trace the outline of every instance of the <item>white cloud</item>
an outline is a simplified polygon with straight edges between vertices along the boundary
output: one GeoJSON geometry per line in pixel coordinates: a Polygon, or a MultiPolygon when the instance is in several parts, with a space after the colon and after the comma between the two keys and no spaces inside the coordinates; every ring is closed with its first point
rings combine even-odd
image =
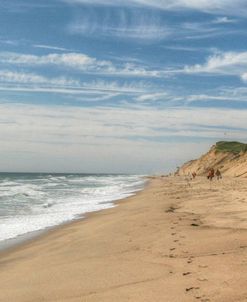
{"type": "Polygon", "coordinates": [[[78,108],[58,106],[50,107],[23,105],[0,104],[1,118],[0,136],[1,142],[1,150],[0,165],[9,169],[14,166],[20,166],[24,171],[26,166],[37,171],[43,164],[43,169],[57,171],[72,170],[106,172],[110,171],[139,172],[147,172],[157,170],[162,165],[166,169],[166,163],[173,163],[174,168],[177,163],[196,155],[217,139],[223,139],[226,131],[229,139],[243,139],[247,136],[245,130],[246,125],[247,111],[241,110],[200,109],[187,109],[183,108],[157,109],[141,106],[136,111],[136,108],[78,108]],[[12,154],[16,154],[16,157],[9,167],[7,159],[12,154]],[[33,160],[30,161],[30,154],[33,154],[33,160]],[[234,128],[243,128],[243,130],[234,130],[234,128]],[[193,143],[194,139],[201,143],[193,143]],[[134,155],[129,158],[129,152],[134,155]]]}
{"type": "Polygon", "coordinates": [[[148,83],[144,82],[140,82],[124,83],[120,84],[118,81],[109,82],[101,80],[85,83],[83,83],[83,87],[88,89],[104,91],[108,91],[117,92],[122,93],[120,92],[127,93],[143,93],[152,88],[148,83]]]}
{"type": "Polygon", "coordinates": [[[68,68],[74,70],[80,71],[85,73],[113,75],[139,77],[159,77],[163,75],[163,72],[156,70],[150,70],[144,67],[137,65],[133,63],[126,63],[119,66],[115,66],[111,61],[103,60],[98,60],[85,54],[77,53],[65,53],[59,54],[55,53],[41,56],[27,54],[23,54],[8,52],[2,52],[0,55],[0,63],[7,65],[11,64],[13,65],[29,67],[36,67],[46,65],[50,66],[54,65],[58,68],[68,68]]]}
{"type": "Polygon", "coordinates": [[[213,21],[212,23],[217,24],[221,24],[234,23],[237,21],[233,19],[231,19],[229,18],[225,16],[226,17],[218,17],[214,20],[213,21]]]}
{"type": "Polygon", "coordinates": [[[245,82],[247,82],[247,73],[243,73],[241,76],[242,80],[245,82]]]}
{"type": "Polygon", "coordinates": [[[119,24],[115,27],[107,25],[102,26],[102,23],[100,26],[100,22],[96,23],[94,27],[89,23],[86,24],[81,22],[75,22],[69,26],[69,32],[75,34],[83,34],[89,35],[97,32],[104,36],[109,36],[124,39],[150,40],[163,39],[167,37],[171,36],[172,32],[170,28],[155,24],[153,24],[149,21],[150,25],[146,24],[128,25],[123,26],[122,24],[119,24]]]}
{"type": "Polygon", "coordinates": [[[0,39],[0,43],[12,46],[18,46],[19,42],[20,41],[12,40],[8,40],[0,39]]]}
{"type": "Polygon", "coordinates": [[[77,4],[98,5],[123,6],[146,7],[150,7],[163,10],[195,10],[217,14],[228,13],[234,15],[240,15],[246,13],[247,9],[246,1],[242,0],[237,0],[233,2],[232,0],[175,0],[177,1],[171,0],[128,0],[124,1],[118,0],[64,0],[62,1],[71,4],[77,4]]]}
{"type": "Polygon", "coordinates": [[[112,10],[104,10],[99,14],[99,10],[91,9],[80,11],[76,14],[75,20],[70,23],[67,28],[70,34],[74,34],[87,36],[96,35],[100,38],[108,37],[109,38],[130,39],[141,42],[152,42],[152,40],[162,40],[167,39],[171,40],[186,39],[202,39],[225,34],[225,30],[217,24],[229,22],[231,21],[227,17],[219,18],[213,21],[190,22],[174,23],[165,20],[161,13],[153,10],[140,10],[132,9],[128,10],[121,8],[112,10]]]}
{"type": "Polygon", "coordinates": [[[185,73],[193,74],[202,73],[208,74],[229,75],[235,75],[241,77],[245,80],[245,75],[247,68],[247,52],[227,52],[223,53],[218,53],[213,55],[208,58],[205,64],[198,64],[191,66],[187,66],[183,69],[185,73]]]}
{"type": "Polygon", "coordinates": [[[73,50],[65,48],[61,47],[54,46],[50,45],[36,44],[31,45],[35,48],[47,49],[52,50],[67,51],[71,52],[73,50]]]}
{"type": "Polygon", "coordinates": [[[39,75],[32,73],[15,72],[7,70],[0,70],[0,82],[11,83],[16,84],[20,83],[25,84],[45,84],[50,86],[51,85],[61,86],[74,85],[78,85],[79,82],[75,80],[67,79],[64,77],[53,78],[49,78],[39,75]]]}
{"type": "Polygon", "coordinates": [[[189,102],[198,101],[213,100],[224,101],[230,100],[228,101],[232,101],[235,99],[233,98],[225,95],[211,95],[203,94],[199,94],[197,95],[191,95],[187,97],[186,96],[186,100],[189,102]]]}
{"type": "Polygon", "coordinates": [[[73,100],[84,101],[103,101],[111,99],[117,96],[127,96],[134,97],[140,94],[146,93],[150,89],[152,89],[148,83],[144,82],[130,82],[126,83],[124,82],[120,83],[116,81],[104,81],[100,80],[88,82],[80,82],[79,80],[69,79],[63,77],[51,78],[46,77],[32,73],[15,72],[7,70],[0,70],[0,91],[17,92],[40,93],[59,94],[63,96],[73,96],[73,100]]]}
{"type": "Polygon", "coordinates": [[[94,13],[93,11],[84,12],[82,16],[78,17],[73,23],[68,26],[69,33],[76,34],[91,35],[96,33],[102,37],[107,36],[123,39],[148,40],[152,40],[163,39],[170,36],[173,32],[172,29],[165,25],[158,14],[154,14],[151,12],[141,12],[137,10],[127,11],[123,9],[115,10],[114,11],[110,10],[105,11],[101,14],[94,13]]]}
{"type": "Polygon", "coordinates": [[[160,100],[165,100],[169,99],[169,100],[173,97],[166,92],[161,92],[159,93],[153,93],[143,94],[137,97],[136,100],[139,102],[154,102],[160,100]]]}
{"type": "Polygon", "coordinates": [[[50,54],[42,56],[33,55],[27,54],[12,53],[8,53],[2,52],[0,55],[0,62],[3,63],[15,64],[26,65],[48,65],[46,64],[61,65],[76,68],[84,69],[85,67],[99,65],[107,65],[110,63],[102,61],[97,62],[97,60],[88,56],[84,54],[73,53],[57,54],[50,54]]]}

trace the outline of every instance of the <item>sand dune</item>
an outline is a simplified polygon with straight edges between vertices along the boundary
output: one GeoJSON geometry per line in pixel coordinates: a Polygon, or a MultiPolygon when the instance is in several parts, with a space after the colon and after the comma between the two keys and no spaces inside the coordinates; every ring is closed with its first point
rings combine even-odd
{"type": "Polygon", "coordinates": [[[209,168],[219,169],[225,176],[238,177],[247,177],[247,144],[244,144],[236,142],[218,142],[210,148],[210,150],[199,158],[195,160],[190,161],[181,166],[177,172],[177,174],[181,175],[185,175],[190,173],[195,172],[199,175],[207,175],[209,168]]]}

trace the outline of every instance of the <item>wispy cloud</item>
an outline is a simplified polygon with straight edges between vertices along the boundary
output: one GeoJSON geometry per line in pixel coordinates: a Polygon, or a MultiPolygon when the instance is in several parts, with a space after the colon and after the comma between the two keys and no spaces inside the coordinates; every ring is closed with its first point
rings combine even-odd
{"type": "Polygon", "coordinates": [[[109,36],[117,38],[125,39],[148,40],[152,40],[163,39],[170,36],[171,34],[169,27],[165,28],[156,24],[141,24],[141,23],[134,25],[128,25],[124,26],[120,24],[116,27],[109,25],[100,26],[100,22],[93,25],[89,23],[85,23],[85,21],[81,22],[75,22],[69,26],[69,32],[73,34],[88,35],[98,32],[102,36],[109,36]]]}
{"type": "Polygon", "coordinates": [[[247,88],[243,87],[233,88],[217,87],[217,89],[213,89],[206,91],[203,93],[187,94],[187,91],[176,92],[173,90],[168,91],[152,92],[141,93],[135,97],[135,101],[140,104],[147,105],[151,104],[152,107],[167,108],[178,108],[184,106],[196,107],[201,106],[209,108],[223,108],[221,106],[234,108],[237,102],[242,104],[246,109],[246,105],[244,106],[247,102],[247,88]]]}
{"type": "Polygon", "coordinates": [[[243,73],[241,76],[242,80],[245,82],[247,82],[247,73],[243,73]]]}
{"type": "Polygon", "coordinates": [[[156,9],[167,10],[171,11],[174,10],[195,10],[214,14],[218,14],[227,13],[233,15],[241,15],[247,12],[247,3],[243,0],[237,0],[234,2],[230,0],[213,0],[209,1],[205,0],[176,0],[178,1],[170,0],[128,0],[124,1],[116,0],[62,0],[69,4],[99,5],[118,6],[147,7],[151,7],[156,9]]]}
{"type": "MultiPolygon", "coordinates": [[[[63,107],[62,106],[50,107],[0,104],[1,115],[8,118],[0,118],[2,124],[0,128],[1,152],[0,161],[1,166],[5,169],[11,169],[8,162],[17,170],[21,171],[29,169],[33,171],[63,171],[117,172],[127,172],[131,173],[157,171],[166,156],[170,158],[169,165],[165,168],[171,168],[171,156],[174,164],[176,155],[181,155],[178,151],[175,143],[159,142],[139,138],[132,140],[136,132],[145,133],[142,112],[138,113],[134,110],[112,109],[99,109],[63,107]],[[133,154],[129,157],[129,149],[133,154]]],[[[185,149],[189,150],[188,143],[181,144],[185,149]]],[[[181,157],[188,156],[184,151],[181,157]]]]}
{"type": "Polygon", "coordinates": [[[157,93],[158,92],[154,93],[148,93],[139,95],[136,99],[137,102],[154,102],[162,100],[170,100],[174,98],[174,96],[172,96],[167,92],[161,92],[157,93]]]}
{"type": "Polygon", "coordinates": [[[17,1],[19,0],[14,0],[10,1],[1,1],[0,5],[0,9],[6,11],[10,13],[26,13],[27,11],[39,9],[44,9],[48,8],[55,7],[59,2],[56,3],[51,1],[37,1],[35,2],[27,0],[17,1]]]}
{"type": "Polygon", "coordinates": [[[103,61],[97,62],[97,60],[88,56],[84,54],[72,53],[59,54],[55,53],[42,56],[40,56],[29,54],[22,54],[16,53],[2,52],[0,55],[0,62],[3,63],[13,64],[26,65],[46,65],[50,64],[55,65],[61,65],[70,67],[74,68],[78,68],[85,69],[85,67],[98,65],[100,66],[105,65],[109,66],[111,62],[105,62],[103,61]]]}
{"type": "Polygon", "coordinates": [[[180,96],[181,101],[184,106],[200,106],[212,108],[220,108],[224,107],[235,108],[237,104],[241,104],[242,108],[247,108],[247,87],[217,87],[217,89],[212,89],[203,93],[191,94],[180,96]]]}
{"type": "Polygon", "coordinates": [[[3,44],[11,46],[18,46],[19,45],[19,41],[13,40],[0,39],[0,43],[3,44]]]}
{"type": "MultiPolygon", "coordinates": [[[[70,34],[77,35],[81,35],[89,37],[96,34],[99,39],[107,37],[110,39],[115,38],[123,40],[131,39],[137,42],[153,42],[161,40],[172,40],[170,41],[189,39],[207,39],[226,34],[224,26],[233,26],[234,20],[227,17],[218,17],[214,20],[210,19],[206,21],[200,21],[192,20],[188,22],[170,22],[160,11],[154,10],[149,10],[125,9],[121,7],[117,9],[98,9],[92,6],[92,8],[78,11],[73,21],[68,25],[67,30],[70,34]]],[[[233,28],[230,30],[237,32],[237,30],[233,28]]]]}
{"type": "Polygon", "coordinates": [[[225,75],[235,75],[241,77],[244,81],[247,67],[247,52],[219,52],[209,57],[204,64],[198,64],[191,66],[187,66],[184,68],[184,72],[190,74],[202,74],[225,75]]]}
{"type": "Polygon", "coordinates": [[[120,83],[116,81],[110,82],[99,80],[91,82],[82,84],[84,85],[82,86],[89,89],[95,89],[103,91],[108,91],[128,93],[142,93],[147,91],[153,87],[148,84],[149,83],[144,82],[140,82],[124,83],[120,84],[120,83]]]}
{"type": "Polygon", "coordinates": [[[72,85],[77,85],[78,87],[78,81],[64,78],[65,77],[55,78],[49,78],[39,75],[32,73],[15,72],[7,70],[0,70],[0,82],[10,83],[14,83],[14,84],[18,83],[33,84],[42,84],[57,85],[61,86],[72,85]]]}
{"type": "MultiPolygon", "coordinates": [[[[119,144],[121,139],[129,142],[133,141],[133,136],[137,138],[136,143],[143,141],[151,142],[155,140],[162,142],[166,138],[171,137],[177,137],[179,141],[180,137],[216,138],[220,137],[224,132],[224,128],[243,129],[238,131],[232,130],[236,137],[243,138],[246,130],[246,111],[242,110],[203,109],[197,108],[182,108],[158,109],[142,106],[132,108],[116,108],[112,107],[98,108],[81,108],[50,106],[49,108],[41,106],[29,106],[21,105],[15,106],[8,104],[0,104],[1,111],[4,116],[9,116],[10,120],[17,120],[18,126],[29,124],[31,120],[41,119],[45,123],[37,123],[38,139],[49,143],[61,138],[65,139],[64,143],[68,143],[74,140],[77,144],[82,143],[83,145],[92,144],[100,144],[110,139],[116,139],[115,144],[119,144]],[[49,131],[45,132],[42,125],[51,125],[49,131]],[[94,115],[94,119],[90,118],[94,115]],[[201,125],[200,129],[197,125],[201,125]]],[[[34,129],[26,128],[27,137],[34,129]]],[[[0,132],[7,132],[9,129],[1,129],[0,132]]]]}
{"type": "Polygon", "coordinates": [[[166,46],[162,46],[162,48],[172,50],[184,52],[212,52],[213,50],[212,48],[198,47],[193,47],[178,45],[168,45],[166,46]]]}
{"type": "Polygon", "coordinates": [[[223,24],[234,23],[238,21],[235,19],[231,19],[225,16],[226,17],[217,17],[214,21],[213,19],[212,23],[217,24],[223,24]]]}
{"type": "Polygon", "coordinates": [[[89,10],[86,15],[83,11],[83,16],[78,17],[75,21],[68,26],[69,33],[85,35],[89,36],[96,33],[101,36],[110,36],[116,38],[125,39],[148,40],[156,40],[163,39],[171,35],[172,33],[171,29],[163,23],[160,14],[149,12],[144,12],[136,10],[129,11],[122,9],[118,10],[105,10],[99,14],[99,13],[89,10]]]}
{"type": "Polygon", "coordinates": [[[134,97],[147,92],[150,88],[148,83],[144,82],[130,82],[126,83],[124,82],[120,83],[116,81],[106,81],[100,80],[88,82],[80,82],[79,80],[64,78],[66,77],[59,77],[55,78],[47,77],[32,73],[16,72],[6,70],[2,70],[0,73],[0,91],[11,92],[16,92],[23,93],[21,92],[36,93],[59,94],[63,96],[69,95],[73,96],[73,100],[90,101],[98,102],[101,101],[109,100],[117,96],[125,96],[134,97]]]}
{"type": "Polygon", "coordinates": [[[31,45],[35,48],[38,48],[51,50],[66,51],[70,52],[74,50],[70,49],[69,49],[61,47],[60,47],[49,45],[35,44],[31,45]]]}
{"type": "Polygon", "coordinates": [[[143,106],[135,107],[110,107],[84,108],[64,106],[44,106],[0,104],[2,126],[0,127],[1,151],[7,154],[0,161],[1,167],[6,167],[6,158],[13,152],[18,153],[18,158],[24,157],[22,161],[11,161],[12,165],[21,169],[27,168],[30,161],[30,156],[25,157],[26,152],[33,154],[32,168],[36,171],[40,168],[58,170],[62,167],[66,170],[78,169],[83,161],[84,171],[124,171],[128,172],[152,171],[159,169],[161,163],[168,160],[170,165],[164,168],[172,168],[179,163],[198,155],[217,139],[227,138],[241,140],[246,138],[246,111],[242,110],[203,109],[197,108],[175,108],[157,109],[143,106]],[[134,156],[129,156],[129,149],[134,156]],[[117,163],[115,170],[113,161],[117,163]],[[63,164],[68,161],[68,166],[63,164]]]}
{"type": "Polygon", "coordinates": [[[22,66],[30,66],[35,67],[45,65],[55,66],[58,68],[68,68],[86,73],[99,74],[117,75],[121,76],[140,77],[158,77],[166,75],[160,70],[154,70],[146,68],[141,65],[138,65],[134,63],[129,63],[119,64],[118,66],[114,65],[111,61],[103,60],[98,60],[85,54],[77,53],[65,53],[59,54],[55,53],[42,56],[22,54],[16,53],[4,53],[0,53],[0,63],[5,64],[12,64],[22,66]]]}

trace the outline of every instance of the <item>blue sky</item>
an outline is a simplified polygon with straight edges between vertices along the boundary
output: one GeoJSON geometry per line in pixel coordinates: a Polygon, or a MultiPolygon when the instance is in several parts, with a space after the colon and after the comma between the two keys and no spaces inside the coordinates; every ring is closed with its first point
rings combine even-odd
{"type": "Polygon", "coordinates": [[[246,1],[214,0],[129,0],[125,1],[115,0],[11,0],[1,0],[0,5],[0,135],[1,142],[0,157],[0,170],[9,171],[99,172],[150,173],[171,171],[185,161],[198,156],[217,140],[238,140],[246,142],[247,94],[247,46],[246,42],[247,8],[246,1]]]}

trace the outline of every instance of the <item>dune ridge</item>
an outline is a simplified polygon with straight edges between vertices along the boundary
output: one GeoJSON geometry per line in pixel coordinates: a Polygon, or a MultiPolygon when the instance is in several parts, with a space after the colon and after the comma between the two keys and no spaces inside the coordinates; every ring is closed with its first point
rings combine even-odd
{"type": "Polygon", "coordinates": [[[196,160],[192,160],[186,163],[179,168],[176,174],[182,175],[186,175],[195,171],[197,174],[202,176],[207,174],[207,173],[210,168],[219,169],[224,175],[234,177],[247,177],[247,144],[236,142],[227,142],[221,141],[212,146],[208,152],[196,160]]]}

